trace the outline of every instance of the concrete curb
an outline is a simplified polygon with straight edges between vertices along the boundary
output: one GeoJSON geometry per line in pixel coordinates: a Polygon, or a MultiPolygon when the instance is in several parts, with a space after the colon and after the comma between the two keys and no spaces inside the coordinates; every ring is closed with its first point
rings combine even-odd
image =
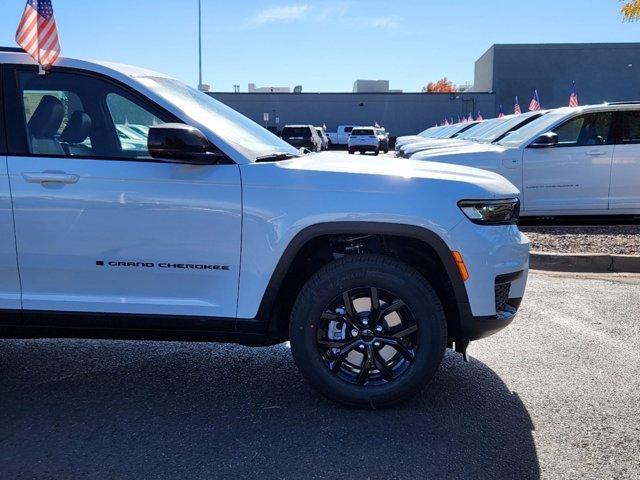
{"type": "Polygon", "coordinates": [[[531,252],[530,261],[530,268],[540,270],[587,273],[604,273],[608,272],[617,273],[640,273],[640,255],[621,255],[599,254],[572,254],[537,252],[531,252]]]}

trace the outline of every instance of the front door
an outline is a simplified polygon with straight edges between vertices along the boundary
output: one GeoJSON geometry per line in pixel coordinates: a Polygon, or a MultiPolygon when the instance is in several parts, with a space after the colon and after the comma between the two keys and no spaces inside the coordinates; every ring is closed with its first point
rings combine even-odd
{"type": "Polygon", "coordinates": [[[638,214],[640,210],[640,109],[630,111],[620,111],[615,114],[614,140],[615,144],[611,178],[610,201],[610,210],[615,214],[638,214]]]}
{"type": "Polygon", "coordinates": [[[14,117],[6,123],[14,125],[8,159],[8,170],[12,191],[23,308],[30,311],[121,313],[180,316],[235,317],[240,257],[241,201],[239,169],[235,164],[202,166],[158,161],[150,157],[146,144],[149,127],[159,123],[179,120],[124,86],[75,70],[54,70],[43,78],[32,68],[5,70],[5,86],[11,89],[14,117]]]}
{"type": "Polygon", "coordinates": [[[527,212],[564,211],[600,211],[607,210],[613,146],[609,142],[609,135],[611,124],[611,112],[601,112],[581,115],[574,117],[552,131],[558,135],[558,146],[525,149],[523,160],[523,207],[527,212]]]}
{"type": "Polygon", "coordinates": [[[19,323],[19,311],[21,307],[21,299],[20,284],[17,265],[13,215],[9,179],[7,171],[6,139],[3,115],[4,110],[2,90],[2,73],[0,69],[0,230],[3,234],[0,238],[0,325],[19,323]]]}

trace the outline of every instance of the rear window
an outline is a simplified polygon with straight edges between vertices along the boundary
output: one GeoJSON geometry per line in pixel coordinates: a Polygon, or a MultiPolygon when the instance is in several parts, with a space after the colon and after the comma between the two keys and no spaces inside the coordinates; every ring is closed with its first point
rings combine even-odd
{"type": "Polygon", "coordinates": [[[282,138],[292,138],[296,137],[309,138],[311,137],[311,129],[308,127],[285,127],[282,132],[282,138]]]}
{"type": "Polygon", "coordinates": [[[374,130],[368,129],[356,129],[352,130],[351,135],[356,136],[374,136],[375,134],[374,130]]]}

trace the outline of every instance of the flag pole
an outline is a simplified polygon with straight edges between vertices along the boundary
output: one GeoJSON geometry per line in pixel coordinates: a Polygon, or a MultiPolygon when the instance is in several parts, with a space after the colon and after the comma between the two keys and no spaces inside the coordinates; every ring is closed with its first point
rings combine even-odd
{"type": "Polygon", "coordinates": [[[201,4],[201,0],[198,0],[198,50],[199,72],[199,80],[198,89],[200,90],[202,87],[202,25],[201,4]]]}

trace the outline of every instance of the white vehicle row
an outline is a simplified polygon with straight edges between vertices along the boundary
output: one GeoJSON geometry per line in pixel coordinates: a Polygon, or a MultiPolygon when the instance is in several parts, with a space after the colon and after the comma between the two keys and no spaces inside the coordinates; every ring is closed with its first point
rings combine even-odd
{"type": "Polygon", "coordinates": [[[506,178],[521,191],[521,216],[601,215],[640,215],[640,105],[632,103],[611,103],[598,105],[534,112],[484,121],[467,128],[462,124],[428,129],[414,137],[400,137],[396,145],[396,155],[414,160],[455,164],[480,168],[498,173],[506,178]]]}

